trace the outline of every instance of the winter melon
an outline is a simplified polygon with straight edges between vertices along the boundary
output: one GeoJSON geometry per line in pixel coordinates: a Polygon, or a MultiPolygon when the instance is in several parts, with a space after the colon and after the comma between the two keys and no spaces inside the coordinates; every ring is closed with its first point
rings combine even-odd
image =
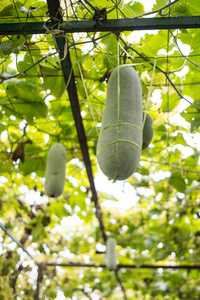
{"type": "Polygon", "coordinates": [[[65,181],[66,155],[67,157],[66,152],[64,145],[60,143],[54,143],[50,148],[48,152],[47,159],[46,167],[45,180],[45,193],[50,197],[57,197],[61,195],[63,193],[65,181]]]}
{"type": "Polygon", "coordinates": [[[117,252],[116,248],[117,244],[116,239],[113,237],[111,237],[107,239],[106,246],[106,268],[110,270],[116,270],[117,266],[117,252]]]}
{"type": "Polygon", "coordinates": [[[122,66],[115,69],[110,76],[107,87],[106,101],[102,119],[102,123],[97,145],[97,160],[101,170],[108,178],[118,180],[124,180],[130,177],[136,169],[141,155],[142,143],[142,120],[143,116],[142,107],[142,86],[138,75],[134,68],[127,66],[122,66]]]}
{"type": "Polygon", "coordinates": [[[153,121],[151,117],[147,112],[146,114],[146,118],[145,115],[144,111],[143,114],[143,119],[144,119],[145,116],[145,120],[145,121],[143,129],[143,141],[142,150],[146,149],[149,145],[150,144],[153,137],[153,121]]]}

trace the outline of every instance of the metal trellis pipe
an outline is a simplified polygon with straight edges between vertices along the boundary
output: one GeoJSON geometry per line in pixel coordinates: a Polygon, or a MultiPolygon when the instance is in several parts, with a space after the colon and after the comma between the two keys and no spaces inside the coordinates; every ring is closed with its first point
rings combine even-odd
{"type": "MultiPolygon", "coordinates": [[[[92,192],[92,200],[95,204],[96,211],[96,215],[99,221],[100,228],[104,242],[106,242],[106,236],[101,212],[100,207],[98,201],[97,192],[95,187],[94,180],[91,163],[89,155],[89,152],[87,144],[87,140],[83,124],[77,91],[76,86],[70,55],[68,49],[68,45],[67,40],[65,35],[55,34],[54,42],[58,50],[60,58],[62,68],[65,81],[67,85],[67,89],[71,106],[76,128],[81,149],[83,155],[83,159],[85,164],[88,177],[90,183],[90,187],[92,192]]],[[[59,12],[60,3],[59,0],[47,0],[47,2],[50,14],[52,17],[52,24],[54,28],[55,19],[59,21],[60,19],[62,22],[62,18],[59,12]]]]}
{"type": "MultiPolygon", "coordinates": [[[[142,30],[177,29],[200,28],[200,16],[187,16],[185,17],[172,17],[150,18],[117,19],[97,20],[89,20],[67,21],[62,21],[59,25],[59,29],[66,33],[81,32],[107,32],[105,31],[116,32],[142,30]]],[[[29,22],[25,23],[4,23],[0,24],[0,35],[7,35],[30,34],[42,34],[47,33],[47,30],[55,29],[57,28],[54,23],[52,28],[52,22],[29,22]]]]}
{"type": "MultiPolygon", "coordinates": [[[[153,265],[149,264],[143,265],[125,264],[118,264],[117,266],[117,270],[119,270],[123,268],[126,269],[160,269],[158,268],[167,269],[172,269],[176,270],[183,269],[191,270],[196,269],[200,269],[200,265],[196,264],[198,265],[153,265]]],[[[106,265],[104,264],[99,265],[93,264],[86,264],[74,262],[70,262],[68,263],[62,263],[58,264],[54,263],[47,263],[46,266],[49,267],[53,267],[57,266],[64,267],[72,267],[91,268],[106,268],[106,265]]]]}

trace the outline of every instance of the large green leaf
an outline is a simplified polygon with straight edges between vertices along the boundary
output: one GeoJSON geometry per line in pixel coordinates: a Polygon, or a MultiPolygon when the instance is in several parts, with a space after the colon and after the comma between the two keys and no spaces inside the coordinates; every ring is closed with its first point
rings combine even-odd
{"type": "Polygon", "coordinates": [[[34,141],[37,142],[37,145],[33,144],[35,143],[29,144],[25,144],[25,148],[24,146],[25,152],[25,158],[24,163],[19,162],[19,167],[21,172],[26,176],[31,173],[34,172],[40,176],[44,176],[45,172],[46,164],[46,157],[47,151],[43,151],[42,145],[40,146],[39,147],[39,143],[41,143],[41,139],[37,139],[35,136],[34,141]]]}
{"type": "Polygon", "coordinates": [[[48,210],[51,215],[55,215],[59,218],[62,219],[60,218],[64,217],[68,216],[68,211],[65,209],[64,204],[66,204],[62,201],[58,201],[51,203],[48,209],[48,210]]]}
{"type": "Polygon", "coordinates": [[[11,158],[11,157],[8,152],[7,154],[5,153],[0,153],[0,174],[6,173],[10,173],[11,172],[13,168],[13,164],[11,158]]]}
{"type": "Polygon", "coordinates": [[[37,240],[43,236],[44,236],[44,227],[41,221],[41,219],[39,219],[36,224],[31,233],[31,234],[33,238],[33,242],[37,241],[37,240]]]}
{"type": "Polygon", "coordinates": [[[174,93],[170,95],[167,93],[163,95],[162,98],[163,99],[161,107],[163,111],[163,112],[167,112],[171,111],[175,108],[176,108],[179,103],[180,100],[179,99],[176,93],[174,93]]]}
{"type": "Polygon", "coordinates": [[[192,132],[196,130],[197,130],[200,125],[200,101],[198,100],[197,100],[187,108],[186,112],[181,113],[181,115],[185,120],[191,124],[191,130],[192,132]]]}
{"type": "Polygon", "coordinates": [[[110,35],[103,38],[102,41],[104,43],[106,55],[104,58],[105,65],[110,69],[113,69],[117,64],[117,40],[115,36],[111,34],[110,35]]]}
{"type": "Polygon", "coordinates": [[[173,172],[171,175],[170,179],[169,180],[169,184],[173,186],[178,192],[184,193],[186,188],[186,184],[185,181],[180,172],[173,172]]]}
{"type": "Polygon", "coordinates": [[[48,88],[50,90],[52,95],[58,99],[59,101],[65,91],[66,89],[66,84],[64,79],[62,70],[55,68],[48,67],[42,64],[40,64],[40,70],[43,77],[44,75],[44,87],[47,91],[48,88]]]}
{"type": "Polygon", "coordinates": [[[41,90],[41,88],[30,82],[23,80],[12,80],[14,81],[9,81],[7,85],[7,93],[9,98],[15,98],[23,100],[25,102],[41,102],[42,100],[42,98],[39,93],[41,90]]]}
{"type": "Polygon", "coordinates": [[[136,16],[144,13],[144,8],[143,4],[137,1],[133,1],[135,2],[131,2],[124,6],[123,11],[127,18],[128,17],[134,17],[136,16]]]}
{"type": "Polygon", "coordinates": [[[0,17],[2,17],[1,22],[12,22],[16,20],[13,18],[8,18],[8,17],[16,17],[16,18],[23,15],[20,9],[20,8],[23,4],[23,2],[21,1],[15,1],[15,3],[14,3],[9,0],[10,1],[6,1],[7,3],[7,5],[4,4],[6,4],[4,0],[3,2],[3,6],[1,6],[0,11],[0,17]],[[7,18],[8,19],[4,18],[7,17],[7,18]]]}
{"type": "Polygon", "coordinates": [[[20,115],[24,116],[28,121],[28,122],[32,123],[34,118],[44,118],[47,116],[47,112],[48,108],[40,94],[41,88],[37,85],[27,81],[21,80],[14,80],[8,82],[6,92],[7,90],[8,101],[11,109],[14,109],[20,115]]]}

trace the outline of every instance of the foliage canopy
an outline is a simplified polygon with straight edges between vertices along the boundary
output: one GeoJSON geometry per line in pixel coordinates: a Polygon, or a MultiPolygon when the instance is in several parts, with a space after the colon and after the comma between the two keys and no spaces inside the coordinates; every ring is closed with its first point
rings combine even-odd
{"type": "MultiPolygon", "coordinates": [[[[143,110],[147,109],[153,120],[154,136],[151,145],[143,151],[137,170],[123,185],[132,187],[132,197],[127,206],[121,207],[118,199],[102,187],[98,188],[98,198],[106,235],[117,239],[118,260],[120,267],[116,273],[105,270],[105,242],[102,236],[83,159],[56,44],[51,32],[41,35],[0,35],[0,119],[0,220],[1,224],[0,279],[0,299],[38,299],[38,290],[42,299],[200,299],[198,266],[200,254],[200,169],[199,165],[200,87],[199,73],[200,61],[200,29],[174,29],[145,32],[121,32],[119,36],[109,32],[67,34],[68,49],[71,59],[94,177],[98,172],[96,157],[96,145],[105,102],[107,82],[112,69],[117,66],[119,45],[119,64],[134,64],[142,82],[143,92],[143,110]],[[44,192],[44,176],[48,149],[55,142],[63,143],[67,151],[67,176],[63,195],[57,198],[47,198],[44,192]],[[187,265],[192,268],[173,268],[187,265]],[[155,72],[152,68],[156,60],[155,72]],[[171,270],[163,267],[171,265],[171,270]],[[28,256],[24,249],[34,258],[28,256]]],[[[175,1],[170,7],[168,0],[156,0],[149,15],[141,1],[122,1],[92,0],[88,1],[64,0],[62,4],[63,21],[92,19],[96,11],[107,8],[107,19],[143,17],[170,17],[199,15],[200,1],[184,0],[175,1]]],[[[47,3],[41,0],[1,0],[0,11],[0,23],[46,22],[49,18],[47,3]]],[[[118,184],[110,183],[114,191],[118,184]]]]}

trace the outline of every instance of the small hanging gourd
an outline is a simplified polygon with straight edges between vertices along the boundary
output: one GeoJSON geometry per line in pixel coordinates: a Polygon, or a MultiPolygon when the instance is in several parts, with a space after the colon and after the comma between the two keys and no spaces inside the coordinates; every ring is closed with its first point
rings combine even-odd
{"type": "Polygon", "coordinates": [[[116,239],[113,237],[111,237],[107,239],[106,246],[106,268],[110,270],[116,270],[117,266],[117,249],[116,251],[117,244],[116,239]]]}
{"type": "Polygon", "coordinates": [[[147,112],[146,114],[146,118],[145,115],[145,112],[143,112],[143,120],[144,118],[145,117],[145,124],[144,122],[143,133],[143,141],[142,150],[146,149],[149,145],[150,144],[153,137],[153,120],[149,114],[147,112]]]}
{"type": "Polygon", "coordinates": [[[65,178],[66,158],[66,151],[64,146],[60,143],[54,143],[50,148],[48,152],[47,159],[46,167],[45,180],[45,193],[50,197],[56,197],[60,196],[63,192],[65,183],[65,178]]]}
{"type": "Polygon", "coordinates": [[[140,158],[142,146],[142,118],[143,114],[142,109],[142,88],[140,79],[135,69],[129,66],[118,66],[112,73],[109,79],[107,87],[107,93],[105,106],[103,114],[101,129],[97,144],[97,160],[101,170],[109,179],[124,180],[130,177],[136,169],[140,158]]]}

